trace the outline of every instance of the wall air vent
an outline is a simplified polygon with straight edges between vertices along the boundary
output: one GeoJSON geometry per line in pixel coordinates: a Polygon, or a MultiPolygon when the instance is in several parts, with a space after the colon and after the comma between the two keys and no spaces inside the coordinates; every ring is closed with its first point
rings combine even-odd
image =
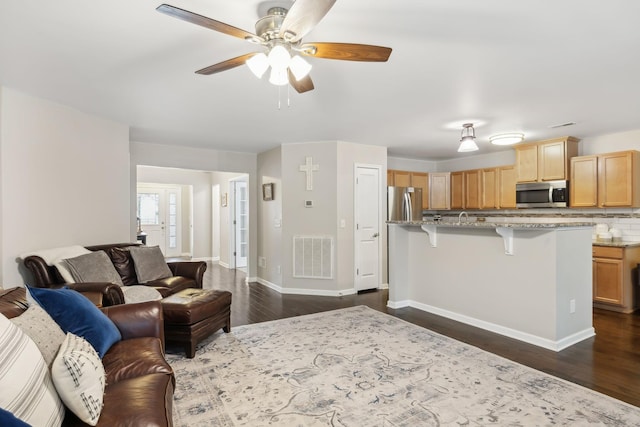
{"type": "Polygon", "coordinates": [[[550,126],[548,127],[551,128],[553,128],[552,129],[565,127],[572,126],[576,124],[575,122],[565,122],[567,123],[558,124],[550,126]]]}
{"type": "Polygon", "coordinates": [[[307,236],[297,235],[293,237],[293,277],[298,278],[329,279],[333,279],[333,249],[334,251],[333,237],[329,236],[307,236]]]}

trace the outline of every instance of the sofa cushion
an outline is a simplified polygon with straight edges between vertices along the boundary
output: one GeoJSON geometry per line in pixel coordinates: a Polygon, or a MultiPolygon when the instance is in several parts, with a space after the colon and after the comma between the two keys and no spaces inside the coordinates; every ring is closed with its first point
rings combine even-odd
{"type": "Polygon", "coordinates": [[[54,384],[60,397],[65,404],[79,419],[92,426],[96,425],[102,411],[105,385],[105,370],[100,358],[92,346],[86,340],[71,333],[68,333],[52,366],[51,372],[54,384]]]}
{"type": "Polygon", "coordinates": [[[144,285],[133,285],[131,286],[125,286],[121,288],[124,296],[125,302],[127,304],[161,300],[163,297],[158,290],[152,287],[144,285]]]}
{"type": "Polygon", "coordinates": [[[64,417],[64,406],[57,395],[45,362],[34,342],[15,325],[0,313],[0,358],[2,368],[0,372],[0,406],[10,412],[23,421],[31,425],[54,426],[60,426],[64,417]]]}
{"type": "Polygon", "coordinates": [[[138,283],[133,260],[129,251],[130,247],[116,247],[106,250],[107,254],[110,258],[123,283],[125,286],[137,284],[138,283]]]}
{"type": "Polygon", "coordinates": [[[47,311],[65,333],[71,332],[86,339],[95,349],[101,358],[113,344],[121,339],[121,335],[115,324],[88,299],[78,292],[66,288],[58,289],[34,288],[29,287],[28,292],[35,302],[47,311]]]}
{"type": "Polygon", "coordinates": [[[116,270],[111,260],[104,251],[97,251],[73,258],[65,259],[66,267],[68,268],[76,282],[82,283],[91,282],[103,282],[114,283],[119,285],[123,285],[122,279],[116,270]]]}
{"type": "Polygon", "coordinates": [[[145,284],[151,281],[171,277],[172,273],[168,266],[160,249],[157,245],[152,247],[130,247],[130,253],[133,260],[136,273],[139,284],[145,284]]]}
{"type": "Polygon", "coordinates": [[[153,337],[143,337],[124,340],[113,345],[102,361],[104,365],[107,376],[107,383],[112,384],[129,379],[149,374],[160,373],[172,375],[172,369],[164,357],[164,350],[160,339],[153,337]]]}
{"type": "Polygon", "coordinates": [[[24,313],[10,320],[31,338],[38,348],[44,359],[49,369],[50,368],[60,347],[65,339],[65,334],[55,321],[39,305],[31,305],[24,313]]]}

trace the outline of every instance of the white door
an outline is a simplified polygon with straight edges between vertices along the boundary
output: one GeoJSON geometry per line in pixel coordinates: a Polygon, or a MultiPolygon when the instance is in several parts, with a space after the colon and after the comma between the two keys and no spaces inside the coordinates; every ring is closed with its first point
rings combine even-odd
{"type": "Polygon", "coordinates": [[[378,288],[380,283],[380,167],[374,167],[356,166],[355,181],[355,262],[355,291],[378,288]]]}
{"type": "Polygon", "coordinates": [[[181,222],[180,207],[180,187],[138,184],[137,193],[137,215],[140,220],[140,226],[143,232],[147,234],[146,242],[147,246],[158,246],[166,257],[181,256],[181,245],[180,226],[181,222]]]}

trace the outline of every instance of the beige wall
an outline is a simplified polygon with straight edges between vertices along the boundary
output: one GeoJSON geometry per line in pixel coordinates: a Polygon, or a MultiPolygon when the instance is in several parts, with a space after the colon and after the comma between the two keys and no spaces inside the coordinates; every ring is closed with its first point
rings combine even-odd
{"type": "Polygon", "coordinates": [[[270,201],[262,201],[262,192],[258,196],[259,200],[258,219],[259,228],[258,245],[258,258],[263,258],[265,263],[264,267],[258,266],[258,276],[263,280],[273,285],[280,286],[282,282],[282,254],[283,250],[282,231],[283,182],[281,178],[282,174],[282,147],[278,147],[258,155],[258,187],[257,191],[261,192],[263,184],[274,183],[274,199],[270,201]]]}
{"type": "Polygon", "coordinates": [[[131,240],[130,216],[129,131],[127,126],[97,117],[4,87],[0,95],[0,171],[2,187],[1,222],[0,228],[2,261],[1,283],[6,286],[23,284],[23,278],[18,271],[20,255],[35,250],[78,244],[87,245],[131,240]]]}

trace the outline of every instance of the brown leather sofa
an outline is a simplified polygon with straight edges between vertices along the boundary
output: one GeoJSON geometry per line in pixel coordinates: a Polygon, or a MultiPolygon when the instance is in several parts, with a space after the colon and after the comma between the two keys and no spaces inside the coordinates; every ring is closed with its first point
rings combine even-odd
{"type": "MultiPolygon", "coordinates": [[[[133,246],[138,246],[138,243],[116,243],[91,246],[86,246],[88,250],[95,251],[104,250],[113,263],[125,286],[136,285],[143,285],[152,287],[159,291],[162,296],[166,297],[187,288],[202,288],[203,277],[207,267],[205,261],[193,261],[167,262],[169,268],[174,276],[141,284],[137,283],[137,278],[133,262],[128,249],[133,246]]],[[[32,255],[24,258],[24,266],[33,274],[33,282],[28,285],[46,288],[54,288],[66,286],[79,291],[98,291],[103,293],[103,306],[124,304],[124,297],[119,285],[100,283],[91,284],[87,283],[67,284],[54,266],[49,266],[41,257],[32,255]]]]}
{"type": "MultiPolygon", "coordinates": [[[[103,312],[116,324],[122,336],[122,340],[112,346],[102,358],[106,374],[106,387],[104,397],[104,406],[97,426],[105,427],[124,426],[172,426],[172,406],[175,381],[173,370],[164,357],[164,345],[163,314],[161,304],[157,301],[123,305],[103,308],[103,312]]],[[[0,313],[9,318],[18,316],[28,308],[24,288],[0,289],[0,313]]],[[[63,425],[68,426],[87,426],[68,410],[63,425]]]]}

